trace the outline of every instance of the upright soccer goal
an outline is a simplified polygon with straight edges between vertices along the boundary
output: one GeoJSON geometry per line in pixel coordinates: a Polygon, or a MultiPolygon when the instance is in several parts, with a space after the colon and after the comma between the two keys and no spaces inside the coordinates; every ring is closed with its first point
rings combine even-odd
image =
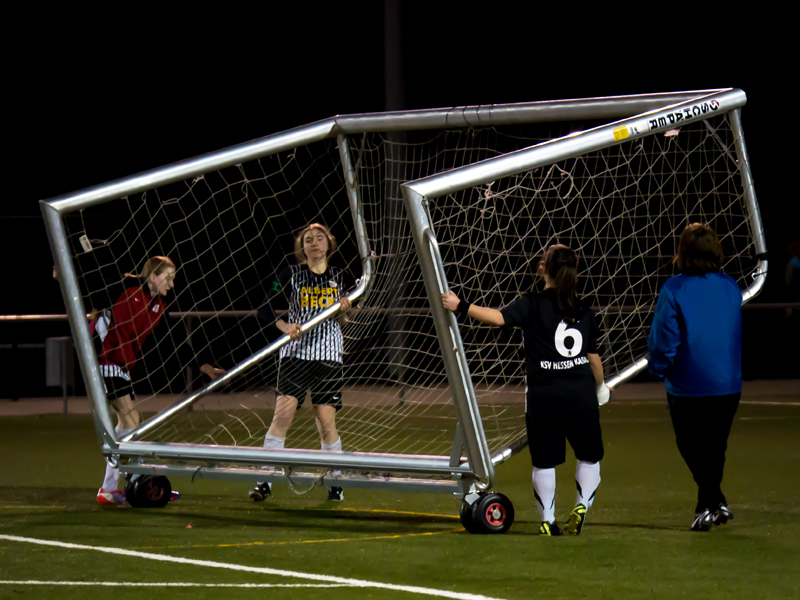
{"type": "Polygon", "coordinates": [[[318,485],[449,493],[463,499],[462,518],[472,531],[504,532],[513,522],[513,506],[502,494],[491,494],[495,467],[525,447],[523,360],[519,336],[456,320],[441,307],[440,294],[453,287],[482,305],[501,307],[535,285],[535,266],[547,246],[561,242],[579,251],[582,295],[590,299],[602,322],[601,354],[610,385],[619,385],[646,367],[649,326],[661,284],[671,275],[676,238],[688,222],[707,221],[719,232],[728,262],[723,269],[740,283],[744,302],[759,292],[766,275],[766,250],[742,132],[740,109],[747,101],[741,90],[719,90],[336,117],[41,203],[103,454],[130,476],[158,482],[176,476],[284,482],[300,494],[318,485]],[[343,315],[335,298],[309,290],[324,311],[302,326],[306,336],[330,318],[342,323],[344,365],[342,406],[335,416],[343,451],[324,451],[310,401],[297,411],[283,449],[262,448],[275,408],[278,353],[291,340],[256,315],[266,301],[279,317],[286,308],[275,289],[277,273],[297,262],[293,237],[309,223],[326,224],[339,242],[331,263],[350,273],[353,308],[343,315]],[[107,312],[124,288],[126,273],[136,273],[151,256],[167,256],[177,265],[174,293],[167,297],[167,333],[148,339],[130,375],[142,422],[132,433],[116,436],[86,314],[107,312]],[[213,382],[200,375],[196,366],[207,362],[228,372],[213,382]]]}

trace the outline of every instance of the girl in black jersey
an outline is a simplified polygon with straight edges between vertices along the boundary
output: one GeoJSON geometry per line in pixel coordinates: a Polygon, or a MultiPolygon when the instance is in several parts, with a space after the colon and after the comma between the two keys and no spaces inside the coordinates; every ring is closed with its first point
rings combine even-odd
{"type": "Polygon", "coordinates": [[[565,462],[566,440],[572,446],[577,459],[576,480],[578,493],[576,504],[564,529],[570,536],[581,533],[587,511],[592,505],[600,481],[599,461],[604,457],[598,406],[608,401],[610,393],[604,382],[602,363],[597,352],[598,327],[593,312],[581,304],[577,295],[577,257],[574,251],[563,245],[554,245],[549,248],[539,266],[539,273],[545,281],[545,292],[529,291],[501,310],[477,306],[460,299],[452,292],[442,295],[443,306],[449,310],[471,317],[489,325],[522,328],[526,363],[526,426],[533,467],[533,487],[541,520],[540,533],[544,535],[563,535],[554,517],[555,467],[565,462]]]}
{"type": "MultiPolygon", "coordinates": [[[[326,226],[315,223],[304,228],[295,241],[295,254],[300,264],[292,266],[279,273],[268,293],[267,299],[258,312],[260,319],[276,327],[291,338],[290,342],[281,348],[278,374],[276,406],[270,428],[265,436],[264,447],[269,449],[284,448],[285,440],[296,410],[309,391],[317,413],[316,423],[320,434],[322,450],[341,451],[341,440],[336,428],[335,415],[342,405],[341,398],[343,358],[343,338],[340,323],[336,320],[325,321],[308,333],[300,333],[301,325],[328,307],[340,301],[342,314],[352,306],[350,300],[342,294],[352,285],[344,271],[327,263],[336,248],[336,241],[326,226]],[[269,302],[278,294],[283,294],[289,301],[288,322],[277,318],[269,302]]],[[[254,501],[262,501],[272,493],[269,482],[260,482],[249,493],[254,501]]],[[[328,487],[328,500],[343,500],[343,492],[341,487],[328,487]]]]}

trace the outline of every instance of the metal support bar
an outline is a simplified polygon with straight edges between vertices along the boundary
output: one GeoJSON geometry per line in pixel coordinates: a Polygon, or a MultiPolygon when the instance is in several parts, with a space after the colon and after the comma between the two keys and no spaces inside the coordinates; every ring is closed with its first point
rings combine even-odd
{"type": "Polygon", "coordinates": [[[454,316],[444,309],[441,302],[440,293],[447,293],[449,290],[437,244],[428,215],[423,206],[423,199],[405,184],[403,190],[406,209],[418,255],[428,256],[429,260],[419,261],[438,338],[457,414],[463,429],[468,458],[475,474],[489,480],[488,485],[493,481],[494,473],[471,378],[466,363],[460,334],[454,316]]]}
{"type": "Polygon", "coordinates": [[[283,449],[268,449],[259,447],[219,446],[192,444],[141,442],[128,442],[122,441],[116,449],[108,445],[103,448],[103,455],[118,455],[124,459],[136,459],[154,457],[167,461],[196,461],[212,464],[220,462],[261,466],[283,466],[348,470],[382,471],[400,473],[443,474],[473,474],[468,462],[454,467],[450,465],[449,456],[426,456],[357,452],[338,452],[318,450],[283,449]]]}
{"type": "Polygon", "coordinates": [[[66,307],[83,377],[86,384],[87,394],[92,404],[96,430],[101,444],[116,445],[116,438],[103,384],[85,316],[86,312],[83,303],[76,275],[71,263],[71,252],[61,216],[54,207],[46,203],[40,203],[41,207],[64,301],[66,307]]]}
{"type": "Polygon", "coordinates": [[[755,240],[756,252],[760,258],[756,271],[753,275],[753,283],[743,294],[743,303],[748,302],[760,292],[766,280],[768,265],[766,257],[767,251],[763,227],[749,163],[749,158],[744,138],[740,110],[731,111],[730,119],[733,131],[737,156],[737,161],[741,177],[750,228],[755,240]]]}
{"type": "Polygon", "coordinates": [[[465,441],[465,435],[460,422],[457,422],[455,433],[450,456],[450,466],[458,466],[462,461],[462,452],[465,441]]]}
{"type": "MultiPolygon", "coordinates": [[[[298,472],[290,474],[292,485],[309,486],[313,485],[368,489],[388,489],[412,492],[437,493],[452,495],[460,495],[460,479],[421,479],[381,476],[363,476],[351,474],[338,478],[322,477],[318,474],[298,472]]],[[[193,479],[220,479],[252,482],[256,479],[273,483],[288,483],[284,473],[272,472],[257,472],[252,469],[245,469],[210,467],[177,466],[153,464],[131,464],[129,465],[120,465],[120,471],[126,474],[159,475],[170,477],[187,477],[193,479]]]]}
{"type": "Polygon", "coordinates": [[[385,132],[443,128],[457,128],[588,119],[616,119],[636,115],[725,90],[720,89],[679,92],[562,100],[507,104],[462,106],[458,107],[337,116],[335,120],[338,131],[350,134],[369,132],[385,132]]]}

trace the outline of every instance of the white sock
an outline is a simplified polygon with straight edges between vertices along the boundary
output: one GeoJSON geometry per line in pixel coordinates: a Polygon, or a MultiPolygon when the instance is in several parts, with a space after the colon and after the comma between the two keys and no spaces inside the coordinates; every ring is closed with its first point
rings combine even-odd
{"type": "Polygon", "coordinates": [[[576,505],[583,504],[587,509],[592,506],[598,486],[601,481],[600,472],[600,462],[591,463],[583,461],[577,461],[576,474],[577,494],[576,505]]]}
{"type": "MultiPolygon", "coordinates": [[[[119,468],[111,467],[106,460],[105,476],[101,488],[104,492],[112,492],[118,490],[119,484],[119,468]]],[[[118,424],[114,429],[118,439],[132,430],[125,430],[121,429],[118,424]]]]}
{"type": "Polygon", "coordinates": [[[285,444],[285,438],[280,438],[270,435],[268,432],[265,436],[263,447],[266,449],[283,449],[285,444]]]}
{"type": "MultiPolygon", "coordinates": [[[[283,449],[285,446],[285,438],[279,438],[267,433],[264,440],[263,447],[266,449],[283,449]]],[[[262,469],[272,472],[276,468],[269,466],[263,466],[262,469]]],[[[271,482],[267,482],[267,483],[271,491],[272,484],[271,482]]],[[[264,482],[257,482],[257,485],[262,485],[260,484],[264,482]]]]}
{"type": "MultiPolygon", "coordinates": [[[[321,440],[321,449],[324,451],[342,452],[341,436],[335,442],[331,443],[326,443],[321,440]]],[[[341,476],[341,470],[332,470],[329,477],[336,478],[341,476]]]]}
{"type": "Polygon", "coordinates": [[[534,467],[532,477],[534,491],[537,503],[537,508],[542,520],[551,523],[554,521],[555,508],[554,507],[556,480],[555,468],[541,469],[534,467]]]}
{"type": "Polygon", "coordinates": [[[326,443],[321,441],[321,449],[325,451],[341,452],[342,448],[341,437],[339,437],[335,442],[331,443],[326,443]]]}

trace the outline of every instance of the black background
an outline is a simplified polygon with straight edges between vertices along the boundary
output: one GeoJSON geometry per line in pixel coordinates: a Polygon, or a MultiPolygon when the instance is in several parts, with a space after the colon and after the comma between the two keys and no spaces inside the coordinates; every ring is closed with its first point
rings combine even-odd
{"type": "MultiPolygon", "coordinates": [[[[784,302],[783,274],[789,241],[800,238],[794,145],[796,110],[793,95],[797,51],[785,15],[713,5],[705,14],[693,4],[662,5],[657,9],[583,10],[564,3],[564,9],[520,8],[517,3],[441,3],[437,2],[267,3],[260,8],[187,5],[184,10],[142,9],[133,5],[126,10],[26,9],[8,23],[10,50],[4,61],[6,165],[0,212],[0,239],[4,268],[1,314],[64,313],[63,301],[51,275],[52,260],[37,201],[338,114],[435,107],[733,87],[742,88],[748,96],[743,122],[770,255],[770,276],[758,302],[784,302]],[[400,14],[400,51],[388,58],[401,69],[402,91],[386,96],[385,14],[400,14]]],[[[795,377],[790,359],[768,364],[761,351],[748,358],[748,349],[778,344],[778,353],[797,353],[796,343],[786,342],[782,311],[749,311],[745,319],[745,374],[750,377],[795,377]]],[[[0,342],[40,342],[59,328],[0,324],[0,342]]],[[[30,379],[43,379],[38,357],[30,379]]]]}

